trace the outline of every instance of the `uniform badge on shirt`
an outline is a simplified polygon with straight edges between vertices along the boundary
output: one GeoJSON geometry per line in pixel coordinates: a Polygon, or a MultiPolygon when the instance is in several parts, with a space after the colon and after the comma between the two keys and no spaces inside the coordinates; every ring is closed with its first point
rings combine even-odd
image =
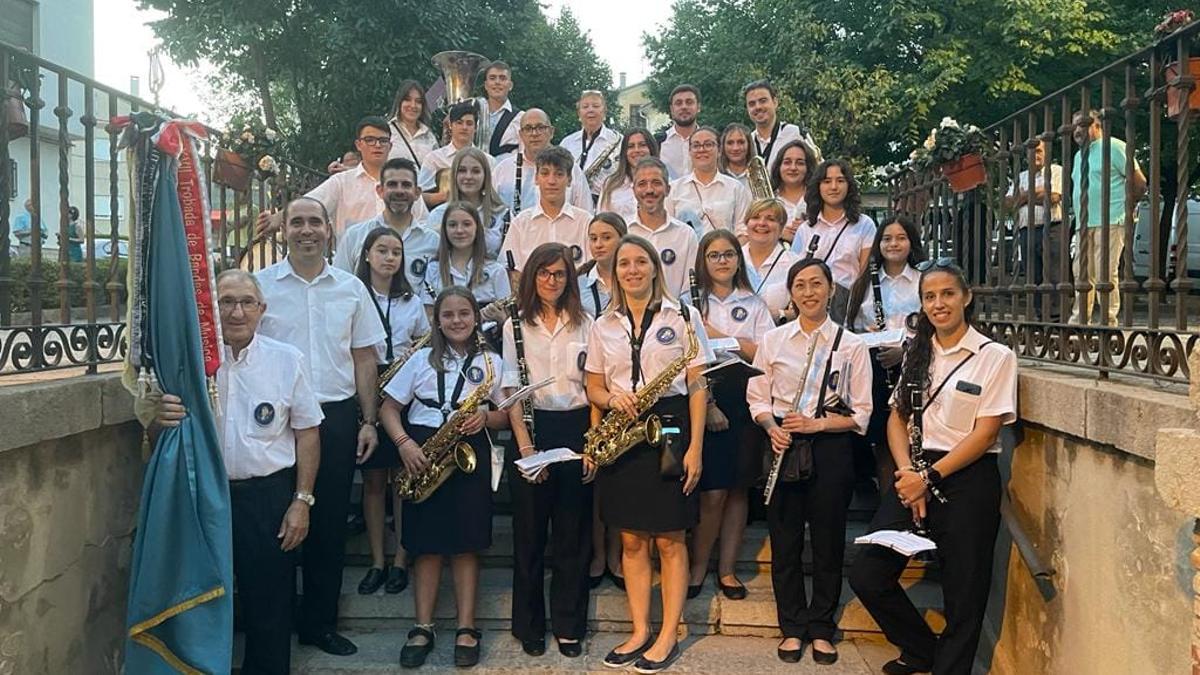
{"type": "Polygon", "coordinates": [[[586,361],[586,352],[580,351],[577,357],[577,366],[580,371],[582,371],[585,369],[586,361]]]}
{"type": "Polygon", "coordinates": [[[675,252],[671,249],[663,249],[661,256],[662,262],[666,265],[671,265],[675,262],[677,257],[675,252]]]}
{"type": "Polygon", "coordinates": [[[275,418],[275,410],[272,404],[268,402],[262,402],[257,405],[254,410],[254,418],[257,424],[264,427],[270,425],[275,418]]]}
{"type": "Polygon", "coordinates": [[[656,334],[656,338],[661,344],[666,345],[670,344],[676,339],[676,333],[674,329],[668,326],[659,329],[656,334]]]}
{"type": "Polygon", "coordinates": [[[481,280],[484,284],[490,280],[490,272],[484,270],[481,276],[481,280]]]}
{"type": "Polygon", "coordinates": [[[731,315],[734,321],[739,322],[744,322],[748,317],[748,311],[745,307],[739,306],[732,308],[731,315]]]}
{"type": "Polygon", "coordinates": [[[571,245],[570,250],[572,258],[575,262],[581,261],[583,256],[583,252],[580,246],[576,245],[571,245]]]}
{"type": "Polygon", "coordinates": [[[427,262],[424,258],[418,257],[414,258],[410,266],[411,273],[415,276],[424,276],[427,266],[427,262]]]}
{"type": "Polygon", "coordinates": [[[838,384],[840,380],[840,369],[839,371],[835,371],[830,374],[828,384],[828,388],[836,391],[838,388],[838,384]]]}
{"type": "Polygon", "coordinates": [[[478,384],[482,382],[484,378],[484,371],[478,366],[472,366],[467,369],[466,376],[469,381],[473,384],[478,384]]]}

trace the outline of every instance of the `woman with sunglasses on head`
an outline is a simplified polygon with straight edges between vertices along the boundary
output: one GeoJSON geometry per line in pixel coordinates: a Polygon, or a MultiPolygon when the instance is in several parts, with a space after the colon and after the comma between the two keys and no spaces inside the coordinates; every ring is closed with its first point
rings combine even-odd
{"type": "Polygon", "coordinates": [[[626,591],[633,626],[632,635],[606,655],[604,665],[616,668],[632,665],[641,673],[655,673],[667,667],[680,655],[677,633],[686,597],[688,578],[688,557],[684,533],[698,522],[698,499],[694,492],[701,475],[706,396],[699,372],[711,358],[701,346],[706,340],[700,317],[673,299],[667,289],[663,267],[654,246],[643,238],[627,235],[616,249],[613,299],[608,309],[594,324],[589,338],[586,371],[588,398],[597,410],[590,433],[595,451],[585,456],[585,464],[601,463],[596,481],[601,517],[607,527],[621,530],[626,591]],[[646,412],[662,420],[663,440],[658,448],[641,441],[621,453],[609,446],[620,443],[615,433],[625,426],[612,423],[623,418],[644,425],[649,422],[646,412]],[[651,631],[650,614],[652,581],[651,546],[656,546],[661,563],[662,623],[656,637],[651,631]],[[661,394],[643,401],[647,390],[661,394]]]}
{"type": "Polygon", "coordinates": [[[755,356],[754,366],[764,372],[747,383],[747,398],[753,419],[766,430],[775,459],[766,489],[772,575],[779,625],[783,635],[776,654],[785,662],[799,662],[806,641],[811,641],[815,663],[826,665],[836,662],[838,654],[832,642],[837,628],[834,618],[841,594],[847,511],[853,491],[854,473],[852,457],[853,436],[865,433],[871,412],[871,371],[868,350],[862,339],[833,322],[827,310],[832,288],[831,270],[817,258],[807,258],[790,267],[787,281],[798,318],[765,334],[755,356]],[[806,598],[802,559],[807,525],[812,545],[812,598],[806,598]]]}
{"type": "MultiPolygon", "coordinates": [[[[386,341],[378,345],[380,375],[407,351],[415,341],[429,333],[430,325],[420,299],[415,294],[405,274],[404,245],[398,234],[389,227],[377,227],[366,235],[355,273],[370,290],[374,306],[384,326],[386,341]]],[[[385,564],[384,535],[386,494],[388,486],[401,467],[399,452],[387,434],[383,434],[378,449],[359,467],[363,477],[363,512],[371,554],[372,563],[358,587],[358,594],[369,595],[375,593],[382,585],[388,594],[400,593],[409,584],[404,550],[399,544],[401,532],[401,501],[393,491],[393,515],[397,546],[392,565],[385,564]]]]}
{"type": "Polygon", "coordinates": [[[633,178],[634,168],[640,159],[648,156],[659,157],[659,144],[650,132],[643,128],[634,128],[628,130],[623,137],[618,155],[617,169],[604,183],[597,206],[597,211],[609,211],[617,213],[627,221],[636,217],[637,209],[637,202],[633,192],[633,178]]]}
{"type": "MultiPolygon", "coordinates": [[[[735,573],[736,558],[743,536],[748,515],[748,490],[757,480],[761,472],[762,431],[753,423],[746,400],[747,374],[730,368],[716,375],[710,385],[711,395],[707,405],[704,450],[704,470],[699,485],[701,496],[700,523],[693,532],[690,554],[691,565],[688,598],[696,597],[702,589],[713,546],[720,536],[717,587],[730,600],[740,600],[746,598],[747,591],[735,573]]],[[[734,339],[736,348],[717,355],[719,360],[735,355],[748,362],[753,360],[763,335],[775,327],[766,304],[752,292],[737,239],[728,230],[714,230],[702,237],[696,262],[696,297],[688,298],[701,314],[709,341],[734,339]]]]}
{"type": "MultiPolygon", "coordinates": [[[[845,325],[858,334],[905,330],[907,317],[921,309],[917,291],[918,273],[915,266],[926,258],[917,228],[908,216],[898,215],[877,230],[871,249],[868,265],[851,287],[845,325]]],[[[902,343],[871,348],[873,375],[873,412],[862,450],[855,458],[873,450],[873,460],[868,457],[865,462],[873,465],[880,491],[884,491],[893,481],[894,464],[887,444],[886,425],[890,410],[889,400],[899,374],[898,370],[903,354],[902,343]]]]}
{"type": "Polygon", "coordinates": [[[891,643],[901,649],[900,657],[884,665],[883,672],[896,675],[931,671],[939,675],[970,674],[977,649],[990,586],[995,541],[1000,523],[1001,484],[997,461],[1001,448],[998,438],[1001,427],[1016,420],[1017,362],[1012,350],[987,338],[972,326],[973,297],[963,273],[949,258],[918,264],[921,308],[913,338],[908,343],[887,426],[888,442],[896,465],[894,492],[885,496],[870,528],[908,530],[916,526],[935,542],[945,600],[946,627],[938,637],[908,598],[898,580],[909,559],[890,549],[873,545],[862,546],[851,571],[849,583],[891,643]],[[924,441],[916,448],[909,443],[914,423],[924,441]]]}
{"type": "Polygon", "coordinates": [[[436,207],[429,213],[427,222],[440,224],[450,203],[463,202],[473,207],[479,214],[484,227],[485,254],[490,261],[496,259],[501,245],[505,216],[507,209],[495,189],[490,159],[483,151],[473,147],[467,147],[455,153],[449,171],[453,179],[450,183],[447,202],[436,207]]]}
{"type": "Polygon", "coordinates": [[[745,233],[737,236],[743,243],[742,252],[746,265],[748,277],[754,292],[764,300],[771,312],[772,318],[777,324],[795,316],[791,308],[791,300],[786,281],[787,274],[793,264],[803,258],[793,252],[781,239],[782,231],[787,219],[787,212],[782,200],[771,198],[755,200],[747,211],[746,223],[738,228],[745,233]]]}
{"type": "Polygon", "coordinates": [[[470,291],[458,285],[443,288],[434,301],[434,325],[428,345],[409,358],[384,389],[385,399],[379,416],[388,436],[398,446],[408,481],[413,481],[431,467],[423,446],[446,424],[459,424],[460,439],[472,448],[475,464],[473,473],[453,469],[446,480],[421,501],[406,502],[403,511],[402,545],[413,559],[414,602],[416,621],[400,654],[401,667],[412,668],[421,666],[435,646],[434,611],[444,558],[450,559],[455,589],[458,626],[454,658],[455,666],[470,667],[479,661],[481,633],[475,625],[480,553],[491,545],[491,445],[485,430],[509,428],[509,412],[489,409],[487,404],[501,401],[501,358],[487,350],[479,328],[479,307],[470,291]],[[481,398],[481,405],[474,409],[462,409],[464,403],[481,398]]]}
{"type": "Polygon", "coordinates": [[[436,260],[430,262],[426,269],[424,302],[430,306],[441,289],[456,285],[468,288],[482,307],[481,314],[486,321],[502,322],[507,315],[498,302],[510,297],[511,289],[508,275],[501,263],[486,258],[484,232],[478,211],[467,202],[447,202],[441,218],[439,248],[436,260]]]}
{"type": "MultiPolygon", "coordinates": [[[[532,393],[528,405],[514,405],[509,412],[518,452],[509,462],[546,450],[565,448],[581,453],[590,416],[583,375],[592,320],[582,309],[570,249],[562,244],[548,243],[537,246],[529,256],[516,296],[517,313],[503,327],[504,378],[505,394],[510,395],[522,386],[553,378],[554,382],[532,393]]],[[[514,549],[512,634],[521,642],[524,652],[535,657],[545,652],[546,600],[543,593],[547,528],[551,526],[553,557],[550,599],[551,630],[563,655],[575,658],[582,653],[590,591],[586,572],[590,558],[594,471],[574,461],[551,464],[530,480],[510,467],[509,482],[513,505],[514,549]]]]}

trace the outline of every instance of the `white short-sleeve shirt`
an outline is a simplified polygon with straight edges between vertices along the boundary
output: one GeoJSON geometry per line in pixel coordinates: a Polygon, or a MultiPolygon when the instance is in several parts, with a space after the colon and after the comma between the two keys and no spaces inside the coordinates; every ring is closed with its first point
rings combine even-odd
{"type": "MultiPolygon", "coordinates": [[[[584,133],[582,129],[567,136],[561,141],[560,146],[569,151],[575,159],[576,165],[585,172],[589,168],[614,144],[619,146],[622,141],[622,135],[606,126],[602,126],[596,136],[585,140],[584,133]]],[[[599,194],[602,185],[615,170],[618,164],[615,152],[605,166],[601,167],[596,173],[589,186],[590,192],[594,194],[599,194]]]]}
{"type": "MultiPolygon", "coordinates": [[[[596,321],[589,336],[586,372],[604,374],[607,387],[610,391],[632,391],[632,363],[631,338],[633,331],[628,315],[609,310],[596,321]]],[[[645,333],[641,351],[641,378],[638,383],[638,389],[661,372],[673,361],[685,354],[689,339],[679,305],[666,297],[645,333]]],[[[688,367],[701,367],[712,360],[712,354],[704,346],[708,340],[697,312],[689,310],[690,322],[701,346],[695,357],[688,363],[688,367]]],[[[687,395],[686,369],[670,385],[667,395],[687,395]]]]}
{"type": "MultiPolygon", "coordinates": [[[[493,172],[493,180],[497,193],[505,205],[512,209],[514,203],[514,195],[516,190],[517,162],[517,154],[514,153],[496,162],[493,172]]],[[[520,206],[523,211],[539,202],[540,192],[536,184],[536,168],[535,159],[523,155],[520,170],[522,177],[520,206]]],[[[592,205],[591,192],[584,173],[577,165],[572,165],[571,184],[567,191],[567,202],[582,210],[590,212],[592,205]]]]}
{"type": "MultiPolygon", "coordinates": [[[[702,316],[709,326],[730,337],[746,339],[756,342],[760,340],[765,333],[775,327],[770,310],[762,299],[750,291],[743,289],[735,289],[723,299],[714,294],[709,294],[702,308],[702,316]]],[[[690,305],[690,295],[687,299],[690,305]]]]}
{"type": "Polygon", "coordinates": [[[405,158],[412,160],[420,168],[423,164],[428,154],[438,147],[437,139],[430,129],[422,123],[418,123],[417,133],[410,135],[404,126],[393,121],[391,125],[392,141],[388,159],[405,158]]]}
{"type": "Polygon", "coordinates": [[[579,281],[581,301],[585,310],[594,318],[603,314],[611,298],[611,290],[599,275],[594,265],[587,274],[579,276],[579,281]]]}
{"type": "Polygon", "coordinates": [[[534,203],[531,208],[522,210],[511,222],[508,234],[501,247],[499,259],[507,262],[507,252],[512,251],[516,270],[523,270],[527,259],[538,245],[550,242],[565,244],[570,250],[574,264],[577,266],[591,259],[588,237],[588,227],[592,219],[591,214],[570,204],[564,204],[561,211],[554,217],[550,217],[539,203],[534,203]]]}
{"type": "Polygon", "coordinates": [[[822,382],[828,361],[830,377],[826,387],[825,405],[834,400],[840,382],[849,366],[849,381],[844,402],[852,408],[857,433],[865,435],[873,408],[872,381],[873,377],[868,348],[860,336],[843,330],[838,350],[830,353],[837,336],[839,325],[827,318],[823,324],[810,334],[803,331],[798,320],[770,330],[763,337],[752,364],[765,374],[750,378],[747,387],[747,398],[752,416],[756,419],[765,412],[780,418],[792,410],[802,380],[804,385],[797,412],[814,418],[818,410],[822,382]],[[817,340],[811,364],[806,371],[808,352],[813,340],[817,340]]]}
{"type": "Polygon", "coordinates": [[[829,266],[833,276],[833,283],[850,289],[860,272],[859,261],[860,251],[871,249],[876,231],[876,224],[869,216],[862,214],[856,222],[850,223],[844,217],[833,223],[827,221],[819,214],[815,225],[811,225],[806,221],[798,228],[792,247],[792,251],[803,257],[807,254],[807,248],[809,240],[813,234],[819,235],[818,245],[815,255],[829,266]]]}
{"type": "MultiPolygon", "coordinates": [[[[574,410],[588,405],[584,382],[584,368],[587,356],[587,342],[593,322],[587,315],[579,325],[568,325],[560,320],[552,332],[540,322],[534,325],[522,320],[522,331],[525,361],[529,372],[529,383],[536,383],[553,376],[554,382],[534,392],[531,397],[536,409],[557,411],[574,410]]],[[[512,320],[508,319],[503,326],[503,359],[505,366],[503,386],[515,389],[520,387],[519,365],[514,337],[512,320]]]]}
{"type": "Polygon", "coordinates": [[[221,435],[221,448],[228,479],[235,480],[266,476],[295,465],[295,430],[312,428],[320,424],[324,416],[316,397],[309,386],[303,355],[295,347],[257,334],[235,359],[229,346],[224,346],[225,356],[216,374],[219,405],[216,423],[221,435]]]}
{"type": "Polygon", "coordinates": [[[774,252],[756,266],[751,259],[749,243],[743,246],[742,251],[747,267],[747,274],[752,287],[774,313],[787,307],[791,299],[786,282],[788,271],[794,263],[802,259],[780,242],[774,252]]]}
{"type": "MultiPolygon", "coordinates": [[[[437,172],[451,167],[455,155],[461,148],[455,147],[451,142],[429,152],[421,165],[418,177],[418,185],[422,191],[433,191],[437,186],[437,172]]],[[[489,168],[494,170],[496,160],[489,155],[489,168]]]]}
{"type": "MultiPolygon", "coordinates": [[[[920,310],[921,306],[918,290],[920,275],[915,269],[906,264],[904,270],[898,275],[894,277],[888,274],[882,268],[879,273],[880,292],[885,318],[885,329],[890,330],[906,328],[906,320],[909,315],[920,310]]],[[[868,326],[874,327],[876,323],[873,286],[868,282],[855,322],[854,329],[858,332],[864,332],[868,326]]]]}
{"type": "Polygon", "coordinates": [[[717,172],[711,181],[705,184],[694,173],[690,173],[673,182],[665,204],[670,216],[691,225],[700,236],[714,229],[735,230],[737,224],[744,222],[752,197],[750,191],[734,178],[717,172]]]}
{"type": "MultiPolygon", "coordinates": [[[[429,260],[436,258],[439,244],[439,235],[415,220],[401,233],[406,267],[405,272],[410,284],[414,289],[418,288],[424,277],[424,272],[429,260]]],[[[361,250],[368,234],[375,228],[388,226],[382,215],[369,220],[350,226],[340,238],[333,260],[333,266],[354,275],[361,250]]]]}
{"type": "MultiPolygon", "coordinates": [[[[488,259],[497,259],[503,235],[504,218],[508,210],[502,208],[489,219],[482,211],[480,215],[486,225],[483,232],[485,239],[485,251],[488,259]]],[[[429,215],[425,225],[439,238],[447,203],[443,203],[434,208],[429,215]]],[[[431,257],[436,259],[436,245],[435,252],[431,257]]]]}
{"type": "Polygon", "coordinates": [[[438,371],[429,364],[430,348],[425,347],[410,357],[385,387],[384,393],[402,406],[408,405],[407,423],[429,427],[440,427],[457,407],[456,403],[466,398],[487,379],[485,358],[491,365],[493,380],[486,399],[494,403],[502,402],[501,387],[503,364],[500,357],[489,351],[469,357],[447,350],[443,388],[439,392],[438,371]],[[462,385],[458,397],[454,399],[454,393],[461,380],[462,385]]]}
{"type": "Polygon", "coordinates": [[[389,297],[372,289],[371,293],[378,313],[382,318],[386,333],[389,327],[391,331],[392,359],[387,358],[387,340],[376,345],[380,364],[386,364],[403,355],[418,338],[429,333],[431,328],[420,296],[416,293],[408,297],[389,297]]]}
{"type": "Polygon", "coordinates": [[[357,277],[327,264],[310,283],[295,273],[288,258],[255,273],[267,305],[258,328],[259,333],[296,347],[303,353],[312,389],[321,403],[344,400],[356,396],[356,390],[352,349],[372,347],[385,339],[385,333],[366,286],[357,277]]]}
{"type": "MultiPolygon", "coordinates": [[[[481,307],[494,301],[506,298],[512,293],[507,272],[499,262],[493,260],[484,262],[480,283],[474,286],[468,285],[475,265],[469,260],[465,269],[459,270],[451,266],[450,277],[452,284],[468,288],[472,293],[481,307]]],[[[425,282],[421,286],[423,295],[422,300],[427,305],[433,305],[437,295],[443,288],[439,261],[432,259],[426,270],[425,282]]]]}
{"type": "Polygon", "coordinates": [[[678,220],[668,217],[666,223],[653,230],[643,225],[636,219],[629,221],[628,233],[645,238],[656,248],[662,262],[667,286],[672,294],[680,295],[685,294],[689,286],[688,272],[694,268],[700,238],[692,228],[678,220]]]}
{"type": "Polygon", "coordinates": [[[637,217],[637,202],[633,190],[631,181],[627,178],[616,188],[603,193],[597,211],[610,211],[618,214],[627,222],[637,217]]]}
{"type": "Polygon", "coordinates": [[[678,133],[676,126],[672,124],[668,129],[664,140],[660,143],[659,156],[669,169],[669,178],[673,180],[683,177],[692,171],[690,152],[690,135],[687,139],[678,133]]]}
{"type": "Polygon", "coordinates": [[[339,238],[350,225],[371,219],[383,212],[384,205],[377,192],[378,179],[370,177],[361,163],[353,168],[333,174],[305,195],[322,203],[325,207],[332,222],[334,234],[339,238]]]}

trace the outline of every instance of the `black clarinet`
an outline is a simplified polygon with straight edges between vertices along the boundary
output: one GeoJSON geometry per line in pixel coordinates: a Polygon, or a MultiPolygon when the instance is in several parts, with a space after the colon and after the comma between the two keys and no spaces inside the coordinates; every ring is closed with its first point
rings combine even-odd
{"type": "MultiPolygon", "coordinates": [[[[886,317],[882,300],[879,262],[873,257],[869,264],[869,270],[872,287],[874,316],[876,327],[879,331],[884,331],[886,327],[886,317]]],[[[884,368],[887,387],[889,391],[893,389],[896,383],[894,369],[884,368]]]]}
{"type": "MultiPolygon", "coordinates": [[[[908,386],[912,414],[909,432],[910,448],[910,460],[913,471],[923,475],[931,467],[923,454],[923,412],[924,386],[922,382],[911,382],[908,386]]],[[[942,494],[939,488],[927,482],[928,492],[941,503],[946,503],[947,499],[942,494]]],[[[924,534],[923,522],[915,521],[917,534],[924,534]]]]}
{"type": "MultiPolygon", "coordinates": [[[[509,312],[512,324],[513,339],[517,358],[519,386],[523,388],[530,384],[529,371],[524,349],[522,322],[519,312],[518,304],[514,302],[509,305],[509,312]]],[[[530,436],[531,441],[535,442],[534,415],[532,396],[527,396],[521,401],[522,413],[522,418],[530,436]]],[[[512,251],[506,251],[509,271],[515,270],[515,261],[512,251]]]]}
{"type": "MultiPolygon", "coordinates": [[[[523,153],[518,149],[515,160],[515,187],[513,199],[513,206],[505,214],[502,230],[501,239],[501,246],[505,240],[511,224],[512,218],[521,211],[521,200],[523,173],[522,169],[523,163],[523,153]]],[[[510,257],[510,270],[512,269],[510,257]]]]}
{"type": "Polygon", "coordinates": [[[807,247],[806,259],[814,258],[819,245],[820,235],[814,233],[809,240],[807,247]]]}
{"type": "Polygon", "coordinates": [[[696,271],[692,268],[689,272],[689,289],[692,302],[698,312],[700,311],[702,318],[705,314],[700,305],[701,301],[701,292],[698,284],[696,271]]]}

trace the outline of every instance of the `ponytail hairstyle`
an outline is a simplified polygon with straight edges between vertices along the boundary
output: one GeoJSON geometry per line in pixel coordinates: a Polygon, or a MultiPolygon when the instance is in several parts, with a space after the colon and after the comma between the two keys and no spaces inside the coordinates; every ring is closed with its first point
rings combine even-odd
{"type": "Polygon", "coordinates": [[[444,288],[438,293],[433,305],[433,323],[429,343],[430,351],[428,359],[430,365],[435,371],[448,372],[447,353],[449,349],[449,344],[443,332],[439,322],[440,310],[446,298],[455,296],[467,299],[472,307],[475,321],[474,334],[474,339],[468,340],[466,357],[468,361],[481,351],[481,339],[480,326],[481,318],[479,304],[470,290],[461,286],[452,285],[444,288]]]}
{"type": "MultiPolygon", "coordinates": [[[[915,331],[915,336],[909,340],[905,348],[902,368],[901,383],[920,382],[923,390],[927,393],[930,385],[929,379],[932,363],[933,341],[935,334],[935,328],[923,309],[908,316],[907,322],[909,329],[915,331]]],[[[953,275],[959,288],[965,293],[969,293],[970,289],[962,269],[949,258],[940,258],[935,261],[930,261],[920,264],[921,272],[917,291],[920,295],[927,275],[942,272],[953,275]]],[[[910,420],[912,413],[911,401],[903,390],[897,398],[896,410],[905,421],[910,420]]],[[[975,308],[974,296],[965,306],[963,320],[968,326],[972,325],[975,308]]]]}
{"type": "MultiPolygon", "coordinates": [[[[591,226],[597,222],[604,223],[613,229],[617,234],[618,239],[624,237],[628,232],[628,228],[626,222],[622,216],[612,211],[601,211],[594,214],[588,226],[589,232],[591,226]]],[[[577,270],[577,276],[582,277],[590,273],[591,270],[597,266],[598,262],[594,258],[579,266],[577,270]]]]}
{"type": "MultiPolygon", "coordinates": [[[[897,224],[902,227],[910,243],[910,249],[907,259],[907,264],[915,269],[917,265],[926,259],[926,253],[920,239],[920,233],[912,219],[905,215],[897,214],[883,220],[884,225],[877,227],[875,236],[871,249],[869,260],[878,263],[882,275],[885,263],[881,250],[881,245],[885,230],[893,224],[897,224]]],[[[868,289],[871,285],[870,264],[867,265],[851,287],[845,326],[851,329],[861,310],[861,306],[867,296],[868,289]]]]}

